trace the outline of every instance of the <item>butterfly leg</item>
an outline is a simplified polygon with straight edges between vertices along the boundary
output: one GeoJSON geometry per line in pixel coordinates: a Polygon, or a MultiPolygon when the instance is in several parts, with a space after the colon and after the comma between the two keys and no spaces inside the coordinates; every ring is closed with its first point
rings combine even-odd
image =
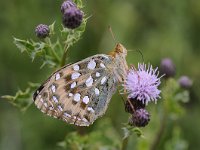
{"type": "MultiPolygon", "coordinates": [[[[134,106],[132,104],[129,98],[127,96],[127,100],[129,104],[130,105],[132,110],[133,110],[134,113],[135,111],[134,106]]],[[[128,93],[125,87],[124,89],[124,93],[128,93]]],[[[123,81],[124,83],[123,84],[125,85],[125,80],[123,81]]],[[[124,104],[125,106],[125,102],[124,100],[124,104]]],[[[128,73],[127,72],[127,74],[128,74],[128,73]]]]}

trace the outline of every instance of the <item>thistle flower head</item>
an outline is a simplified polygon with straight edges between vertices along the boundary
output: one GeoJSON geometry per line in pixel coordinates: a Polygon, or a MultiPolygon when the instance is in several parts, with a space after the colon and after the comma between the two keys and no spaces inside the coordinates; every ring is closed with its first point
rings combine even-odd
{"type": "Polygon", "coordinates": [[[182,76],[178,79],[180,80],[178,81],[180,86],[184,89],[189,89],[192,85],[193,84],[191,79],[187,76],[182,76]]]}
{"type": "Polygon", "coordinates": [[[145,104],[147,105],[150,101],[154,101],[156,103],[158,98],[160,98],[159,94],[162,92],[158,89],[158,86],[161,84],[160,79],[162,77],[158,77],[159,73],[157,70],[159,68],[153,69],[151,65],[148,65],[148,66],[143,63],[144,64],[138,64],[138,70],[137,70],[133,68],[130,69],[127,75],[127,78],[124,86],[128,93],[128,98],[140,101],[145,104]]]}
{"type": "Polygon", "coordinates": [[[173,62],[170,58],[165,58],[163,59],[162,60],[160,66],[160,70],[162,74],[165,74],[165,78],[173,77],[175,75],[176,71],[175,66],[173,62]]]}
{"type": "Polygon", "coordinates": [[[80,26],[82,22],[83,18],[83,12],[77,8],[75,7],[68,7],[70,8],[66,9],[63,15],[63,20],[62,18],[63,24],[64,26],[70,29],[74,29],[80,26]]]}
{"type": "Polygon", "coordinates": [[[146,110],[142,108],[137,110],[136,109],[135,113],[133,113],[129,120],[129,124],[132,126],[140,127],[144,127],[149,123],[150,119],[150,115],[147,110],[146,110]]]}
{"type": "Polygon", "coordinates": [[[39,24],[35,29],[36,36],[39,38],[47,38],[45,37],[49,36],[49,34],[50,30],[48,25],[43,24],[39,24]]]}

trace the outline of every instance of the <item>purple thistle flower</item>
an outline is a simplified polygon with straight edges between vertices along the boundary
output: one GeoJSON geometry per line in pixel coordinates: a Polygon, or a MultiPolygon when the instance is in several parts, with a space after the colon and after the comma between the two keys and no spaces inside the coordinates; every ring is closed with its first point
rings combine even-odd
{"type": "Polygon", "coordinates": [[[148,66],[143,63],[144,64],[138,64],[138,70],[136,70],[133,68],[130,69],[128,73],[126,81],[124,86],[128,93],[128,98],[131,99],[141,101],[142,103],[147,105],[150,101],[154,101],[156,103],[158,98],[160,98],[159,94],[162,92],[158,89],[158,86],[161,84],[160,79],[162,77],[158,77],[159,73],[157,70],[159,68],[153,69],[151,65],[148,65],[148,66]]]}
{"type": "Polygon", "coordinates": [[[182,76],[178,79],[180,80],[178,81],[180,86],[185,89],[189,89],[192,85],[193,84],[191,79],[187,76],[182,76]]]}

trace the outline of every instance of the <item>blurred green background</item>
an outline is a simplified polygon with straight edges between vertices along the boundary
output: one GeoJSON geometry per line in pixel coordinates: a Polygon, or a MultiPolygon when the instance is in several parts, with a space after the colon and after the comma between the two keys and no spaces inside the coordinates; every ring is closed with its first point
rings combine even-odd
{"type": "MultiPolygon", "coordinates": [[[[130,50],[127,60],[129,64],[133,64],[137,65],[137,62],[142,61],[142,56],[135,50],[140,50],[144,57],[145,62],[150,62],[155,66],[159,66],[160,60],[165,57],[171,57],[176,66],[177,78],[181,75],[187,75],[191,77],[194,84],[191,90],[191,101],[185,105],[186,111],[185,115],[178,120],[182,130],[182,135],[189,145],[188,149],[192,150],[196,150],[200,148],[200,121],[199,117],[200,113],[200,96],[199,92],[200,88],[200,63],[199,59],[200,55],[200,1],[196,0],[156,0],[152,1],[146,0],[102,0],[88,1],[84,0],[84,12],[91,17],[88,22],[86,30],[82,38],[69,52],[69,62],[74,62],[97,53],[107,53],[114,48],[115,44],[108,29],[109,24],[112,28],[117,40],[124,45],[130,50]]],[[[36,40],[34,32],[35,26],[41,23],[50,24],[54,21],[61,24],[61,15],[60,10],[61,0],[11,0],[7,1],[0,1],[0,96],[8,94],[14,95],[18,89],[25,89],[28,81],[41,83],[54,71],[48,68],[39,69],[41,61],[36,59],[33,63],[26,54],[21,54],[13,43],[13,36],[24,39],[32,38],[36,40]]],[[[31,106],[24,114],[3,99],[0,99],[0,149],[5,150],[36,150],[59,149],[56,144],[64,139],[66,134],[77,129],[73,126],[44,115],[34,106],[31,106]]],[[[90,129],[95,129],[97,123],[101,123],[104,118],[110,118],[111,124],[115,127],[117,134],[122,135],[121,131],[122,123],[127,121],[128,116],[124,111],[122,100],[116,94],[112,100],[105,116],[97,121],[90,129]]],[[[151,117],[159,117],[155,115],[151,117]]],[[[162,104],[162,101],[157,102],[162,104]]]]}

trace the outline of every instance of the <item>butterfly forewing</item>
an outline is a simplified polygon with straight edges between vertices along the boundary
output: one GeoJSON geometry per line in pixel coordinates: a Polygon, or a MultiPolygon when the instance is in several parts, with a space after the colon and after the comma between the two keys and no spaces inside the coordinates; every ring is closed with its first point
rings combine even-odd
{"type": "Polygon", "coordinates": [[[47,114],[56,118],[62,119],[68,123],[73,124],[80,126],[87,126],[93,123],[96,119],[104,114],[106,110],[110,100],[113,94],[115,93],[117,84],[117,80],[114,75],[114,71],[112,70],[113,62],[112,57],[108,55],[101,54],[92,56],[74,64],[69,65],[65,66],[51,75],[47,81],[42,85],[38,89],[35,93],[33,97],[36,105],[42,112],[47,114]]]}

